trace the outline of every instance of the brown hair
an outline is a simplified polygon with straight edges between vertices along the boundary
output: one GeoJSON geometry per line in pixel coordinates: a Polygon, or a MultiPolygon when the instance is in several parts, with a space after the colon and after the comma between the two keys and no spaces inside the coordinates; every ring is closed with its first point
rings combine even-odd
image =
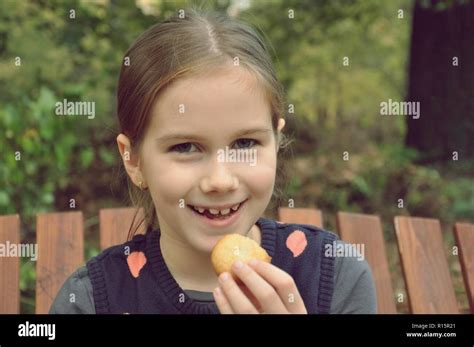
{"type": "MultiPolygon", "coordinates": [[[[166,86],[179,78],[216,69],[238,56],[239,64],[255,75],[263,85],[271,107],[272,127],[277,135],[278,118],[285,118],[284,96],[283,89],[276,76],[268,50],[264,42],[252,28],[223,14],[190,9],[185,11],[183,19],[177,14],[153,26],[143,33],[132,45],[125,54],[124,61],[129,61],[129,65],[123,63],[118,83],[117,98],[117,109],[121,132],[129,138],[134,154],[138,154],[141,142],[150,119],[151,108],[157,98],[166,86]]],[[[135,225],[135,230],[130,229],[129,239],[143,222],[148,229],[158,227],[155,208],[148,192],[141,191],[127,178],[130,198],[133,205],[144,208],[145,215],[138,225],[135,225]]],[[[280,200],[282,193],[282,184],[286,181],[281,160],[278,160],[277,177],[273,197],[280,200]]],[[[285,148],[290,142],[283,134],[278,140],[280,148],[285,148]]],[[[283,155],[281,150],[279,156],[283,155]]]]}

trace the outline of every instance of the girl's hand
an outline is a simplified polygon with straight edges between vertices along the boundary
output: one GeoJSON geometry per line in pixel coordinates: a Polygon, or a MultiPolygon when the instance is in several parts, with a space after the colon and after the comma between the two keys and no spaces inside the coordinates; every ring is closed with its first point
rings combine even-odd
{"type": "Polygon", "coordinates": [[[273,265],[262,261],[252,260],[248,265],[238,261],[233,264],[232,271],[242,282],[244,286],[239,286],[229,273],[222,273],[219,277],[219,287],[216,288],[213,293],[217,306],[222,314],[255,314],[259,313],[278,314],[307,314],[306,308],[293,279],[290,275],[273,265]]]}

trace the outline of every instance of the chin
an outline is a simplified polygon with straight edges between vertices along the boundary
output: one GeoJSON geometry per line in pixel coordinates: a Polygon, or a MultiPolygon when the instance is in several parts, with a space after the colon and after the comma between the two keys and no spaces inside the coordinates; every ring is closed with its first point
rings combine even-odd
{"type": "Polygon", "coordinates": [[[190,245],[196,250],[201,253],[208,254],[210,255],[214,247],[219,240],[222,236],[223,235],[217,235],[213,236],[207,235],[201,235],[197,237],[198,238],[194,237],[188,241],[190,241],[190,245]]]}

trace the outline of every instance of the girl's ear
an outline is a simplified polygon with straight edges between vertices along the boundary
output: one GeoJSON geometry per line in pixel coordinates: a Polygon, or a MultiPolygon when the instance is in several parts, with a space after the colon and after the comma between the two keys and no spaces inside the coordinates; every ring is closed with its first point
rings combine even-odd
{"type": "Polygon", "coordinates": [[[124,166],[126,171],[133,183],[142,189],[146,188],[146,182],[142,174],[140,167],[140,163],[139,158],[137,154],[133,154],[130,140],[127,136],[123,134],[119,134],[116,139],[119,151],[123,161],[124,166]]]}
{"type": "Polygon", "coordinates": [[[276,147],[277,145],[277,152],[279,151],[281,138],[281,132],[285,125],[286,124],[284,119],[282,118],[280,118],[278,123],[277,132],[278,135],[277,140],[276,147]]]}

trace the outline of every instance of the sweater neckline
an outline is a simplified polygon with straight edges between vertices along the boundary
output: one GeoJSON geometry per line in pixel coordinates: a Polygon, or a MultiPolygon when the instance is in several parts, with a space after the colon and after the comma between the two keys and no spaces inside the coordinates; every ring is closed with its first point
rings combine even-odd
{"type": "MultiPolygon", "coordinates": [[[[160,229],[148,232],[147,237],[146,248],[147,258],[150,262],[152,270],[160,287],[174,307],[180,312],[186,314],[202,314],[219,313],[217,306],[214,302],[201,302],[189,297],[185,290],[181,288],[172,275],[167,266],[162,255],[160,243],[160,229]]],[[[276,222],[262,217],[256,223],[261,231],[261,245],[273,259],[274,258],[276,239],[276,222]]]]}

